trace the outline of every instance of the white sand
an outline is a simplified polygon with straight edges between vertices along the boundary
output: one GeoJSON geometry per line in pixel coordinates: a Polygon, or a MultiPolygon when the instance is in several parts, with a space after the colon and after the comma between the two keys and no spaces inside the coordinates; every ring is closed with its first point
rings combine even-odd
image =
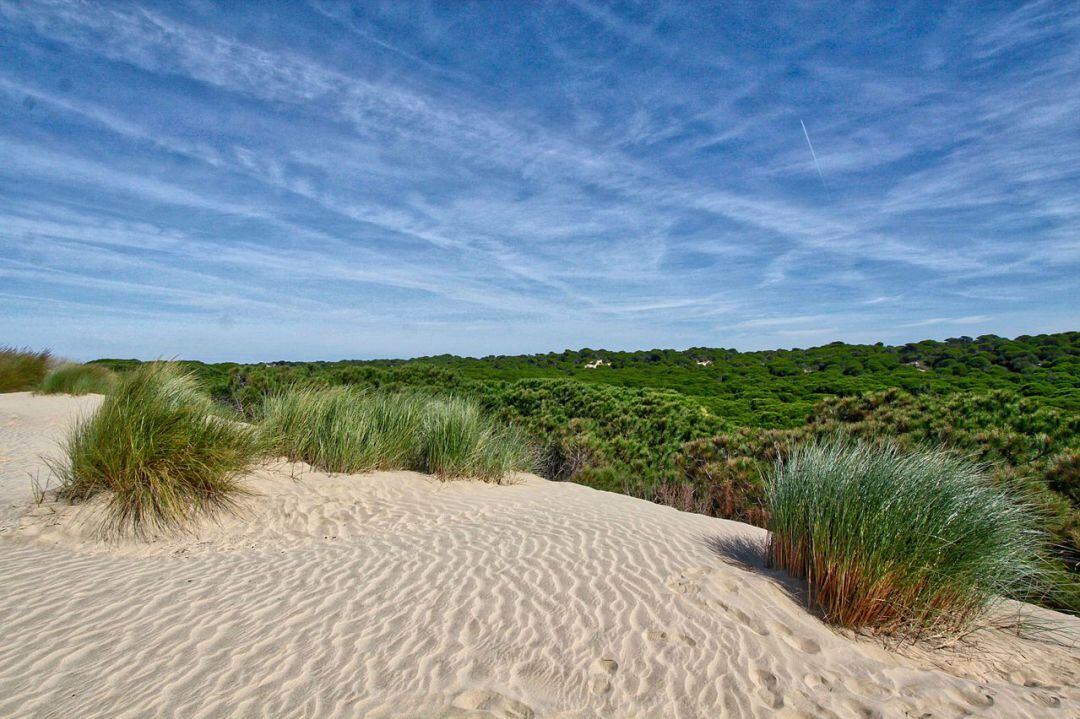
{"type": "Polygon", "coordinates": [[[766,571],[740,547],[761,541],[761,529],[690,514],[622,496],[528,477],[513,486],[439,482],[412,472],[330,476],[283,464],[256,472],[244,513],[186,536],[107,544],[94,539],[92,509],[33,504],[26,474],[42,466],[38,454],[50,451],[62,426],[94,399],[45,398],[0,394],[0,495],[5,509],[0,536],[0,717],[429,717],[1080,716],[1080,653],[1076,620],[1041,611],[1058,626],[1055,635],[1038,641],[989,630],[948,651],[889,652],[870,640],[839,636],[806,612],[789,594],[782,577],[766,571]]]}
{"type": "Polygon", "coordinates": [[[0,394],[0,526],[6,525],[26,509],[27,498],[32,496],[32,482],[36,480],[43,484],[49,479],[49,471],[42,461],[40,454],[55,454],[58,442],[62,440],[73,419],[82,412],[91,412],[101,400],[101,395],[78,397],[63,395],[35,396],[28,392],[0,394]]]}

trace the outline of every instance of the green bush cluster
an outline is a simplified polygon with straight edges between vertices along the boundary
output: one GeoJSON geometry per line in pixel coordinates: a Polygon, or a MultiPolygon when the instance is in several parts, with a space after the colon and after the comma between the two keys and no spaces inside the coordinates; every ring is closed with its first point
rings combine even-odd
{"type": "MultiPolygon", "coordinates": [[[[215,397],[245,407],[256,406],[269,388],[279,390],[298,382],[422,387],[546,379],[568,379],[593,385],[674,391],[732,425],[779,428],[799,426],[815,403],[832,396],[854,396],[895,387],[915,394],[983,393],[996,389],[1013,390],[1025,396],[1038,397],[1043,405],[1080,412],[1080,331],[1008,339],[990,335],[911,343],[901,346],[832,344],[808,349],[741,352],[731,349],[698,347],[685,350],[651,350],[624,352],[586,349],[528,356],[497,356],[474,359],[444,355],[407,360],[316,362],[276,362],[249,365],[182,363],[201,378],[215,397]],[[586,363],[601,358],[611,365],[587,370],[586,363]]],[[[98,360],[114,369],[127,369],[134,360],[98,360]]]]}
{"type": "Polygon", "coordinates": [[[817,348],[742,352],[731,349],[698,347],[680,351],[659,349],[628,352],[586,349],[539,355],[474,359],[442,355],[403,362],[389,361],[365,364],[383,367],[421,364],[451,370],[466,380],[506,380],[566,377],[589,383],[677,391],[737,426],[797,427],[815,403],[830,396],[853,396],[895,387],[915,394],[944,394],[1005,389],[1043,398],[1045,404],[1080,411],[1080,389],[1074,379],[1080,375],[1080,331],[1008,339],[990,335],[911,343],[899,346],[833,343],[817,348]],[[611,365],[588,370],[585,364],[600,358],[611,365]]]}
{"type": "Polygon", "coordinates": [[[1046,598],[1054,606],[1080,612],[1080,591],[1075,578],[1080,569],[1080,505],[1076,497],[1080,483],[1080,418],[1075,413],[1044,407],[1034,401],[1003,390],[979,395],[958,394],[945,397],[915,396],[895,389],[854,398],[835,398],[819,403],[801,428],[782,430],[746,428],[684,443],[676,459],[683,475],[673,482],[688,484],[693,503],[708,513],[737,518],[767,527],[769,517],[764,477],[770,467],[807,443],[841,437],[872,443],[887,443],[912,452],[925,447],[941,447],[984,465],[996,486],[1034,507],[1053,544],[1054,563],[1063,573],[1056,592],[1046,598]],[[729,492],[738,489],[734,505],[725,507],[711,498],[729,492]]]}
{"type": "Polygon", "coordinates": [[[872,441],[891,441],[905,448],[940,445],[990,466],[994,480],[1020,494],[1039,507],[1058,543],[1077,561],[1080,557],[1080,516],[1076,499],[1080,491],[1080,474],[1077,470],[1077,458],[1080,453],[1080,415],[1045,406],[1010,392],[998,391],[982,394],[957,394],[944,397],[911,395],[894,389],[858,397],[829,399],[817,404],[802,427],[785,430],[746,428],[684,443],[676,459],[682,471],[682,479],[706,491],[712,485],[730,483],[741,485],[757,483],[757,491],[747,491],[749,497],[763,497],[764,487],[760,480],[764,468],[806,441],[840,435],[872,441]]]}
{"type": "Polygon", "coordinates": [[[336,363],[332,366],[306,363],[246,366],[232,369],[230,390],[224,401],[257,417],[265,400],[295,386],[314,388],[345,386],[388,392],[422,392],[431,396],[466,396],[497,417],[528,432],[541,449],[539,461],[546,476],[577,481],[601,488],[649,497],[659,478],[674,471],[673,459],[682,443],[694,437],[710,435],[731,425],[693,400],[673,391],[619,387],[557,378],[512,381],[485,381],[465,379],[445,369],[419,364],[383,366],[372,364],[336,363]]]}

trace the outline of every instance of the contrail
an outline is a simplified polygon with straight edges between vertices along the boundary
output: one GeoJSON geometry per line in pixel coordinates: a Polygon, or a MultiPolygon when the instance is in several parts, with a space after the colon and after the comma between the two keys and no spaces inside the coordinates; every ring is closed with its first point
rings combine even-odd
{"type": "Polygon", "coordinates": [[[814,149],[803,121],[800,118],[800,122],[813,159],[814,164],[820,179],[824,184],[824,179],[814,149]]]}

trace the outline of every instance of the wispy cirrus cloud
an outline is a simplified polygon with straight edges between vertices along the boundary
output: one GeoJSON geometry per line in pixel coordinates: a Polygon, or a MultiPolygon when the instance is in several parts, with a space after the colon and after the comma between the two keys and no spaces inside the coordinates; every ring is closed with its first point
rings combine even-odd
{"type": "Polygon", "coordinates": [[[988,315],[971,315],[973,316],[955,317],[936,317],[902,324],[905,327],[925,327],[937,325],[968,325],[985,323],[993,320],[994,318],[988,315]]]}
{"type": "MultiPolygon", "coordinates": [[[[299,357],[307,346],[358,356],[440,352],[534,351],[565,346],[774,345],[833,339],[913,340],[917,332],[965,326],[1005,333],[1071,328],[1079,264],[1080,12],[1066,5],[1035,2],[1007,12],[975,7],[939,12],[929,7],[886,18],[869,10],[664,4],[629,8],[582,2],[540,6],[296,5],[285,10],[164,4],[14,3],[0,0],[0,40],[9,51],[0,70],[0,275],[8,296],[24,298],[0,311],[0,331],[46,341],[31,298],[48,299],[74,323],[107,313],[122,319],[127,353],[157,353],[143,337],[199,347],[199,326],[229,315],[234,337],[207,350],[215,357],[259,356],[278,346],[260,338],[286,327],[299,357]],[[143,332],[157,317],[168,317],[170,335],[143,332]],[[812,130],[816,158],[808,154],[800,121],[812,130]]],[[[64,352],[99,355],[93,343],[64,352]]]]}

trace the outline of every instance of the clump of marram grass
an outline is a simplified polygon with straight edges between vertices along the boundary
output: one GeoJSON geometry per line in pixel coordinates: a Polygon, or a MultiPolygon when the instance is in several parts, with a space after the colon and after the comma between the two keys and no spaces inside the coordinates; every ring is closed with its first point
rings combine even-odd
{"type": "Polygon", "coordinates": [[[1005,492],[990,485],[983,467],[944,451],[922,450],[903,452],[894,445],[845,442],[834,440],[807,444],[776,465],[767,485],[771,514],[766,563],[807,581],[810,602],[822,611],[825,621],[841,626],[868,629],[912,639],[929,634],[949,634],[964,631],[984,616],[1000,597],[1028,597],[1041,586],[1045,545],[1033,512],[1005,492]]]}
{"type": "Polygon", "coordinates": [[[520,433],[485,416],[474,403],[461,399],[430,399],[417,394],[359,390],[347,387],[326,388],[294,388],[266,400],[261,428],[266,446],[294,461],[299,459],[323,471],[351,473],[383,469],[409,469],[432,473],[444,478],[469,477],[498,482],[512,472],[531,468],[531,448],[520,433]]]}
{"type": "Polygon", "coordinates": [[[421,422],[422,402],[414,395],[365,393],[346,387],[323,388],[296,388],[266,399],[261,430],[268,446],[291,460],[301,460],[329,472],[351,473],[411,466],[414,440],[421,422]]]}
{"type": "Polygon", "coordinates": [[[42,394],[59,394],[82,395],[93,393],[100,394],[105,394],[110,390],[117,380],[116,374],[104,366],[91,364],[64,364],[55,369],[45,376],[36,391],[42,394]]]}
{"type": "Polygon", "coordinates": [[[254,432],[243,424],[224,420],[215,415],[211,401],[192,377],[165,363],[149,363],[121,377],[94,414],[80,419],[65,442],[63,457],[51,466],[60,481],[58,497],[75,503],[100,495],[108,495],[103,526],[110,531],[140,533],[148,529],[182,527],[195,518],[232,507],[244,490],[238,477],[258,458],[260,445],[254,432]]]}
{"type": "Polygon", "coordinates": [[[527,440],[516,428],[495,423],[481,411],[475,403],[461,398],[434,399],[426,405],[415,455],[418,460],[418,470],[444,477],[471,477],[497,482],[513,471],[531,468],[532,456],[527,440]]]}
{"type": "Polygon", "coordinates": [[[6,346],[0,346],[0,392],[14,392],[32,390],[38,386],[48,371],[51,356],[49,350],[39,351],[33,351],[27,348],[21,348],[6,346]]]}

